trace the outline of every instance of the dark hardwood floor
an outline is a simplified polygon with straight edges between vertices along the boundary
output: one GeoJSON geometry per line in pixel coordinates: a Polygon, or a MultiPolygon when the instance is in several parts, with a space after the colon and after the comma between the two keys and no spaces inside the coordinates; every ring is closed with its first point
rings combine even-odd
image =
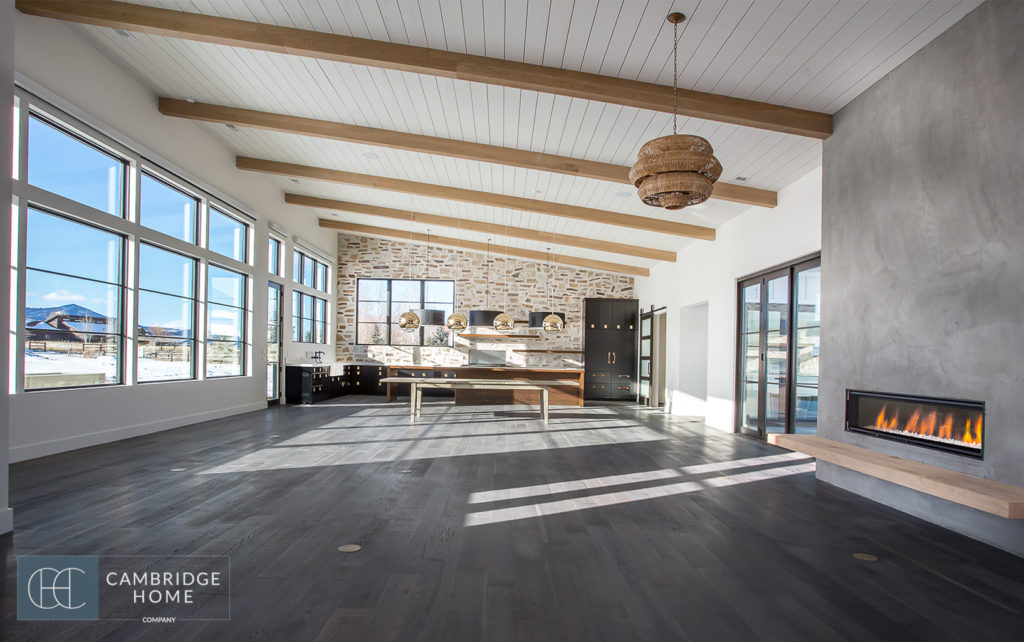
{"type": "Polygon", "coordinates": [[[315,407],[279,407],[11,466],[16,532],[0,539],[6,565],[2,598],[4,640],[642,640],[1019,640],[1024,622],[1024,560],[814,480],[812,461],[760,442],[622,404],[553,409],[551,423],[544,427],[531,407],[468,407],[425,401],[423,419],[410,425],[407,404],[384,404],[381,397],[346,397],[315,407]],[[17,554],[231,555],[232,607],[231,622],[152,624],[133,622],[17,622],[14,602],[17,554]],[[359,553],[339,553],[338,545],[361,544],[359,553]],[[854,553],[874,554],[878,561],[859,561],[854,553]]]}

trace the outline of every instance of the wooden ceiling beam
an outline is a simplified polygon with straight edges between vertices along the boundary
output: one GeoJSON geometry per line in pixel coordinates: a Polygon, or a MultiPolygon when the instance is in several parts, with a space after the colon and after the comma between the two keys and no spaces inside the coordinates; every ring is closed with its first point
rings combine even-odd
{"type": "Polygon", "coordinates": [[[381,190],[414,194],[427,197],[459,201],[494,207],[513,209],[585,221],[619,226],[704,240],[715,240],[715,229],[667,220],[651,218],[539,200],[390,178],[246,157],[236,157],[236,166],[240,169],[286,176],[340,183],[381,190]]]}
{"type": "MultiPolygon", "coordinates": [[[[479,252],[489,251],[493,254],[513,256],[539,262],[548,262],[607,272],[646,277],[650,275],[647,268],[570,256],[539,251],[523,249],[439,236],[431,234],[429,238],[430,243],[479,252]]],[[[320,227],[367,236],[391,238],[406,241],[417,241],[426,243],[428,239],[426,234],[388,228],[369,226],[326,219],[320,219],[320,227]]]]}
{"type": "Polygon", "coordinates": [[[285,201],[291,204],[414,222],[430,226],[446,227],[483,233],[516,238],[543,243],[581,248],[591,250],[625,255],[654,260],[676,262],[676,252],[568,235],[559,234],[478,221],[466,220],[406,210],[402,210],[305,195],[285,193],[285,201]]]}
{"type": "MultiPolygon", "coordinates": [[[[524,150],[470,142],[273,113],[160,97],[158,104],[163,115],[194,120],[249,127],[272,131],[452,157],[609,181],[633,186],[628,177],[629,167],[524,150]]],[[[776,207],[778,195],[773,191],[732,184],[716,183],[711,198],[764,207],[776,207]]]]}
{"type": "MultiPolygon", "coordinates": [[[[85,24],[203,42],[437,76],[566,96],[670,113],[673,109],[673,90],[668,86],[526,63],[279,26],[104,0],[16,0],[17,9],[27,14],[85,24]]],[[[832,131],[832,116],[828,114],[680,88],[678,95],[678,113],[687,116],[820,139],[828,138],[832,131]]]]}

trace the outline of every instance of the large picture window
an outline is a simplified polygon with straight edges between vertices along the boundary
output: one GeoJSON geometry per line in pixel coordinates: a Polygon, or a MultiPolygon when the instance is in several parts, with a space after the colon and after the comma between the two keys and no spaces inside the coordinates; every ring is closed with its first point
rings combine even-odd
{"type": "Polygon", "coordinates": [[[140,248],[137,355],[137,379],[141,382],[182,379],[194,378],[193,358],[195,339],[194,329],[196,312],[195,289],[197,260],[143,243],[140,248]]]}
{"type": "MultiPolygon", "coordinates": [[[[251,353],[254,224],[243,213],[170,170],[153,164],[113,134],[108,135],[64,113],[22,89],[14,87],[15,168],[26,168],[12,184],[11,229],[14,237],[12,263],[12,311],[16,313],[16,348],[10,361],[11,392],[108,385],[156,385],[160,382],[252,375],[246,361],[251,353]]],[[[279,240],[273,260],[284,273],[283,246],[279,240]]],[[[326,329],[313,324],[313,336],[327,336],[326,329]]],[[[325,322],[326,306],[313,316],[325,322]]],[[[318,281],[315,263],[310,278],[318,281]]]]}
{"type": "Polygon", "coordinates": [[[317,297],[297,291],[293,291],[293,325],[292,338],[294,342],[305,343],[315,343],[322,344],[327,343],[327,301],[317,297]]]}
{"type": "Polygon", "coordinates": [[[454,281],[445,280],[371,279],[359,279],[357,283],[357,305],[356,318],[357,344],[451,346],[451,333],[443,326],[422,326],[413,332],[406,332],[397,325],[399,315],[408,310],[425,308],[442,310],[444,319],[454,311],[454,281]]]}
{"type": "Polygon", "coordinates": [[[123,272],[125,240],[122,236],[29,207],[26,234],[25,314],[25,389],[34,389],[119,383],[121,379],[121,352],[123,329],[123,272]]]}
{"type": "Polygon", "coordinates": [[[207,290],[206,373],[207,378],[230,376],[236,376],[244,374],[246,302],[246,276],[214,265],[209,265],[208,270],[207,290]]]}

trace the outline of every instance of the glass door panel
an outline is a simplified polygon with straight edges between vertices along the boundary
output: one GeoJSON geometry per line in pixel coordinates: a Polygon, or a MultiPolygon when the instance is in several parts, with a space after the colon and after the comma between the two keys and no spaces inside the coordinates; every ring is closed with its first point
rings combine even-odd
{"type": "Polygon", "coordinates": [[[639,386],[639,404],[650,405],[650,396],[653,331],[653,312],[645,312],[640,315],[640,335],[639,376],[638,380],[639,386]]]}
{"type": "Polygon", "coordinates": [[[765,330],[762,334],[762,344],[765,355],[765,368],[763,393],[765,401],[763,431],[770,433],[781,433],[786,431],[787,389],[789,352],[788,347],[790,293],[788,272],[774,278],[766,278],[762,294],[766,296],[767,316],[765,330]]]}
{"type": "Polygon", "coordinates": [[[761,393],[759,385],[761,374],[761,356],[762,352],[761,335],[761,285],[759,281],[742,287],[740,310],[740,360],[741,368],[739,392],[739,428],[746,432],[758,432],[761,414],[761,393]]]}
{"type": "Polygon", "coordinates": [[[793,433],[816,433],[817,422],[820,333],[820,280],[821,274],[820,259],[816,259],[795,267],[795,312],[794,381],[795,385],[794,402],[793,433]]]}
{"type": "Polygon", "coordinates": [[[281,334],[282,312],[282,299],[283,295],[281,285],[269,281],[268,286],[267,347],[267,399],[269,403],[278,403],[280,399],[280,377],[281,369],[280,365],[282,338],[281,334]]]}

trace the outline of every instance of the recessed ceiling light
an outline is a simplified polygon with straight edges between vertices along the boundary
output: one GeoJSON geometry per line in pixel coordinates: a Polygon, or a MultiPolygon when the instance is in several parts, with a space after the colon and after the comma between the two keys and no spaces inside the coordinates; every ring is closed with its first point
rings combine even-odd
{"type": "Polygon", "coordinates": [[[372,152],[365,152],[361,155],[366,158],[372,160],[376,160],[380,157],[378,155],[372,152]]]}
{"type": "Polygon", "coordinates": [[[536,194],[543,194],[544,192],[544,190],[540,189],[535,189],[534,192],[536,194]]]}
{"type": "Polygon", "coordinates": [[[734,180],[741,182],[745,182],[749,180],[749,177],[743,176],[736,176],[734,180]]]}
{"type": "Polygon", "coordinates": [[[633,192],[625,191],[624,190],[616,193],[615,196],[620,198],[624,198],[628,197],[633,196],[633,192]]]}
{"type": "Polygon", "coordinates": [[[186,102],[190,103],[194,103],[196,102],[194,98],[192,97],[186,97],[186,102]]]}
{"type": "Polygon", "coordinates": [[[360,551],[362,547],[357,544],[348,544],[337,547],[340,552],[351,553],[360,551]]]}
{"type": "Polygon", "coordinates": [[[183,472],[187,469],[183,468],[174,468],[170,469],[170,472],[183,472]]]}
{"type": "Polygon", "coordinates": [[[119,29],[115,29],[115,33],[123,37],[129,38],[133,36],[131,33],[125,30],[119,29]]]}
{"type": "Polygon", "coordinates": [[[231,130],[234,131],[238,131],[238,127],[232,124],[226,124],[226,127],[231,130]]]}
{"type": "Polygon", "coordinates": [[[296,178],[290,178],[290,181],[296,184],[300,183],[298,182],[300,181],[296,178]]]}

